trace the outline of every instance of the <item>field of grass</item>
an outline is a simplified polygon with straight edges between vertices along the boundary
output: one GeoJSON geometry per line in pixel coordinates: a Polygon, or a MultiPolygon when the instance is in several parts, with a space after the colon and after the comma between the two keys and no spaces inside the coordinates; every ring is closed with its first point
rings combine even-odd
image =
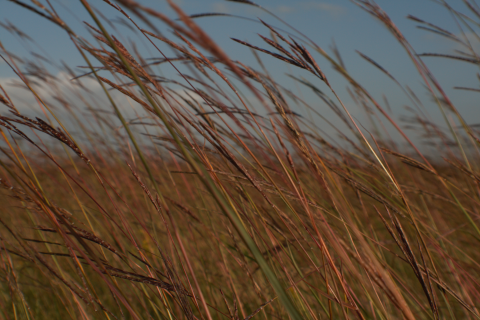
{"type": "MultiPolygon", "coordinates": [[[[267,24],[258,26],[265,45],[261,48],[235,38],[260,59],[278,59],[294,72],[299,88],[313,90],[319,101],[331,108],[348,132],[339,128],[333,141],[312,120],[297,113],[299,106],[314,114],[319,112],[295,93],[277,83],[266,68],[255,69],[230,58],[195,22],[173,3],[169,3],[178,17],[169,17],[133,1],[119,0],[109,8],[119,11],[158,56],[157,61],[148,60],[109,31],[108,25],[86,0],[80,0],[96,24],[86,26],[98,42],[91,43],[76,34],[48,3],[12,1],[64,29],[84,59],[84,74],[75,74],[65,65],[72,87],[64,91],[52,76],[2,49],[2,56],[37,102],[35,115],[22,113],[5,87],[0,87],[0,152],[0,319],[459,319],[480,319],[480,130],[468,125],[421,59],[382,9],[369,0],[353,1],[391,32],[410,57],[445,122],[439,125],[431,122],[418,98],[371,58],[361,56],[399,85],[409,98],[416,117],[417,137],[430,141],[433,150],[423,154],[418,139],[408,138],[383,101],[378,101],[346,71],[338,52],[331,55],[297,30],[290,33],[267,24]],[[352,116],[328,78],[326,69],[325,62],[349,82],[350,93],[377,129],[369,131],[352,116]],[[158,65],[180,66],[181,83],[159,76],[158,65]],[[83,82],[96,83],[107,104],[102,111],[90,103],[93,93],[83,82]],[[159,20],[173,31],[167,37],[154,29],[139,29],[136,20],[149,25],[159,20]],[[36,84],[43,81],[54,94],[57,105],[51,105],[36,84]],[[167,57],[158,45],[168,45],[177,55],[167,57]],[[395,142],[387,138],[392,131],[401,138],[395,142]],[[305,73],[315,76],[315,83],[303,79],[305,73]],[[130,101],[128,111],[121,102],[130,101]]],[[[416,23],[465,47],[457,56],[440,56],[479,66],[480,59],[468,41],[439,27],[411,16],[416,23]]],[[[450,10],[453,17],[465,25],[476,26],[480,12],[474,1],[465,0],[472,17],[450,10]]],[[[234,0],[247,6],[259,6],[247,0],[234,0]]]]}

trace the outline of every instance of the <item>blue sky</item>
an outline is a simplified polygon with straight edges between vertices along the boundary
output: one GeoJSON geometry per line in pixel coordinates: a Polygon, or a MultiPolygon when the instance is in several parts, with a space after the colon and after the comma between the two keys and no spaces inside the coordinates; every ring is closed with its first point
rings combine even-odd
{"type": "MultiPolygon", "coordinates": [[[[381,24],[348,0],[313,1],[257,0],[258,4],[268,9],[308,36],[328,52],[334,39],[349,72],[380,102],[383,94],[387,95],[394,114],[398,116],[405,114],[403,106],[410,103],[400,90],[384,75],[358,56],[355,50],[359,50],[373,59],[385,68],[404,85],[409,85],[427,106],[434,119],[440,119],[438,109],[431,103],[420,79],[404,50],[381,24]]],[[[3,0],[0,6],[0,22],[14,24],[38,43],[23,44],[13,35],[0,28],[0,40],[6,49],[24,58],[33,51],[49,57],[54,61],[62,60],[73,67],[85,64],[64,32],[51,23],[8,1],[3,0]]],[[[416,23],[405,18],[409,13],[457,34],[461,31],[446,9],[430,0],[380,0],[376,3],[381,6],[407,38],[418,53],[429,52],[452,54],[458,47],[452,42],[416,28],[416,23]]],[[[453,86],[478,87],[477,70],[472,64],[435,58],[425,58],[426,62],[457,107],[469,123],[480,123],[477,92],[453,90],[453,86]]],[[[210,17],[196,20],[233,59],[255,66],[256,62],[249,50],[229,39],[233,37],[267,48],[257,34],[270,35],[263,25],[250,21],[228,17],[210,17]]],[[[176,0],[178,4],[189,14],[216,12],[233,14],[254,19],[259,18],[284,29],[288,28],[258,8],[231,2],[215,0],[176,0]]],[[[51,0],[60,15],[79,34],[87,36],[80,21],[92,22],[78,0],[51,0]]],[[[312,81],[317,81],[301,70],[297,70],[261,55],[267,66],[278,81],[287,86],[295,86],[284,74],[292,73],[298,76],[303,76],[312,81]]],[[[354,114],[360,116],[344,88],[346,84],[322,57],[318,57],[319,64],[354,114]]],[[[143,0],[143,4],[174,17],[164,0],[143,0]]],[[[89,2],[95,6],[109,19],[114,19],[120,15],[99,0],[89,2]]],[[[139,44],[145,43],[120,24],[116,24],[117,30],[111,32],[127,39],[139,40],[139,44]]],[[[10,79],[15,76],[4,62],[0,62],[0,80],[10,79]]],[[[461,1],[449,1],[454,8],[467,12],[461,1]]],[[[306,99],[315,104],[315,97],[305,92],[306,99]]],[[[159,23],[162,33],[169,30],[159,23]]],[[[473,46],[480,49],[479,43],[475,42],[473,46]]],[[[148,54],[151,49],[140,49],[148,54]]],[[[325,108],[318,105],[320,113],[325,108]]],[[[172,72],[165,67],[165,74],[172,72]]],[[[329,116],[329,110],[324,113],[329,116]]]]}

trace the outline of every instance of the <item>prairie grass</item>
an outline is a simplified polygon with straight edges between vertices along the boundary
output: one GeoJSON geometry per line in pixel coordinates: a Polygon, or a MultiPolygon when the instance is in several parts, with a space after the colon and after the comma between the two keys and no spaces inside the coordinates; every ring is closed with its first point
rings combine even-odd
{"type": "MultiPolygon", "coordinates": [[[[425,115],[420,101],[407,86],[403,87],[388,71],[364,54],[359,54],[397,84],[410,99],[419,136],[434,146],[424,155],[418,139],[410,139],[391,115],[385,102],[378,101],[346,71],[337,49],[330,55],[295,28],[289,33],[264,22],[260,27],[263,48],[235,38],[237,43],[251,48],[258,59],[278,59],[295,71],[295,81],[304,89],[313,90],[320,101],[330,107],[347,131],[336,127],[338,138],[331,140],[313,121],[298,114],[297,104],[316,114],[315,108],[275,81],[266,68],[257,69],[231,59],[194,21],[214,14],[186,15],[176,4],[169,2],[177,17],[170,17],[130,0],[104,1],[120,13],[159,57],[148,61],[130,44],[122,43],[119,36],[110,34],[105,22],[86,0],[80,0],[95,23],[86,27],[96,40],[95,44],[77,35],[48,3],[11,1],[57,25],[69,35],[85,62],[82,75],[65,66],[65,72],[74,79],[68,91],[40,66],[30,65],[3,48],[2,55],[43,111],[26,113],[11,100],[7,88],[1,88],[0,225],[0,319],[433,319],[480,319],[479,210],[480,206],[479,131],[468,125],[422,60],[430,56],[459,60],[479,66],[479,57],[467,40],[428,22],[411,16],[421,27],[461,44],[465,48],[457,55],[417,54],[385,12],[370,0],[353,0],[392,33],[408,54],[447,123],[435,124],[425,115]],[[319,57],[349,82],[351,95],[385,133],[371,135],[350,113],[323,70],[319,57]],[[100,89],[107,107],[102,110],[91,102],[97,94],[83,84],[86,78],[100,89]],[[159,75],[157,65],[176,66],[182,82],[159,75]],[[42,82],[54,93],[55,106],[43,97],[35,82],[42,82]],[[168,37],[155,29],[158,19],[172,30],[168,37]],[[317,82],[307,82],[301,74],[311,74],[317,82]],[[402,141],[386,139],[393,130],[402,141]],[[140,29],[137,20],[149,26],[149,30],[140,29]],[[164,55],[166,45],[175,55],[164,55]]],[[[465,0],[471,18],[448,7],[453,17],[473,30],[480,11],[474,2],[465,0]]],[[[260,6],[247,0],[235,0],[249,6],[260,6]]]]}

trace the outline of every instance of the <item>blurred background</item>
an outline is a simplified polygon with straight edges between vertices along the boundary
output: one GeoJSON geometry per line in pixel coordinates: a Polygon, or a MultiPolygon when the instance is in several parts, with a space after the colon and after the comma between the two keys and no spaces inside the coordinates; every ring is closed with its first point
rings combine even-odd
{"type": "MultiPolygon", "coordinates": [[[[386,28],[349,0],[329,1],[257,1],[258,7],[230,1],[206,0],[201,1],[175,0],[178,5],[189,14],[220,13],[226,16],[203,16],[195,20],[227,53],[231,58],[258,69],[258,62],[250,49],[230,39],[235,38],[269,49],[256,33],[269,37],[269,30],[258,21],[260,19],[285,31],[284,35],[299,35],[298,30],[330,54],[336,46],[347,71],[367,89],[377,101],[382,101],[394,117],[401,119],[408,130],[411,115],[409,111],[410,100],[394,82],[359,55],[357,50],[372,59],[384,68],[404,86],[408,86],[421,101],[429,119],[441,125],[445,122],[405,51],[386,28]]],[[[5,50],[21,59],[35,69],[39,68],[64,82],[67,86],[72,77],[65,72],[64,66],[68,65],[77,76],[85,73],[85,63],[66,33],[52,23],[10,1],[2,1],[0,13],[0,40],[5,50]]],[[[462,1],[449,1],[410,0],[406,1],[379,1],[378,3],[390,17],[418,53],[436,53],[452,55],[465,50],[459,43],[441,35],[418,28],[419,23],[407,18],[410,14],[442,28],[468,42],[474,50],[480,49],[480,42],[474,31],[465,26],[446,9],[446,5],[471,16],[471,12],[462,1]]],[[[447,60],[437,57],[425,57],[424,60],[469,125],[480,123],[477,98],[478,92],[455,89],[453,87],[472,87],[471,83],[478,83],[478,69],[471,64],[460,60],[447,60]]],[[[336,126],[341,126],[331,110],[324,105],[313,92],[299,86],[289,75],[304,79],[326,89],[324,85],[307,73],[260,53],[259,57],[278,82],[302,98],[336,126]]],[[[139,36],[130,23],[116,11],[102,1],[90,2],[105,20],[112,34],[144,56],[153,59],[161,57],[144,38],[139,36]]],[[[92,37],[83,22],[93,23],[80,2],[71,0],[51,0],[56,12],[78,34],[92,42],[92,37]]],[[[33,96],[14,81],[18,78],[10,66],[0,60],[0,83],[14,99],[23,112],[30,113],[39,111],[33,96]]],[[[328,61],[317,55],[320,66],[351,112],[368,130],[372,129],[365,114],[353,100],[346,88],[348,83],[332,69],[328,61]]],[[[177,17],[165,1],[139,1],[170,17],[177,17]]],[[[163,64],[157,69],[159,76],[184,81],[170,65],[163,64]]],[[[84,77],[81,82],[92,90],[99,89],[95,80],[84,77]]],[[[169,28],[159,22],[155,27],[167,37],[172,37],[169,28]]],[[[133,19],[148,30],[152,26],[145,26],[139,18],[133,15],[133,19]]],[[[297,113],[303,116],[311,116],[298,108],[297,113]]],[[[102,104],[104,98],[101,94],[95,99],[102,104]]],[[[397,134],[392,130],[392,140],[398,140],[397,134]]],[[[165,49],[167,57],[174,55],[169,49],[165,49]]],[[[415,139],[420,138],[411,130],[410,135],[415,139]]],[[[334,135],[331,129],[324,128],[326,132],[334,135]]]]}

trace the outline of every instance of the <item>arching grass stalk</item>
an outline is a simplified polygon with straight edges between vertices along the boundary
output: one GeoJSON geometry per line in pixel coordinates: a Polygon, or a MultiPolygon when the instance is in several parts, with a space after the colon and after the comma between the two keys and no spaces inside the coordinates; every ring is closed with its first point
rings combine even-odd
{"type": "MultiPolygon", "coordinates": [[[[228,201],[226,194],[222,194],[203,166],[198,165],[199,161],[194,152],[187,142],[182,141],[174,126],[168,119],[165,113],[155,101],[148,91],[143,83],[118,48],[113,40],[95,14],[86,0],[80,0],[95,22],[128,71],[145,96],[157,115],[161,120],[175,141],[182,154],[212,195],[224,214],[229,218],[244,242],[252,253],[263,272],[278,295],[282,304],[290,315],[295,320],[301,320],[302,318],[277,278],[271,269],[255,243],[246,230],[237,212],[228,201]]],[[[134,139],[131,140],[139,154],[152,182],[158,194],[161,195],[160,191],[153,175],[147,163],[134,139]]]]}

